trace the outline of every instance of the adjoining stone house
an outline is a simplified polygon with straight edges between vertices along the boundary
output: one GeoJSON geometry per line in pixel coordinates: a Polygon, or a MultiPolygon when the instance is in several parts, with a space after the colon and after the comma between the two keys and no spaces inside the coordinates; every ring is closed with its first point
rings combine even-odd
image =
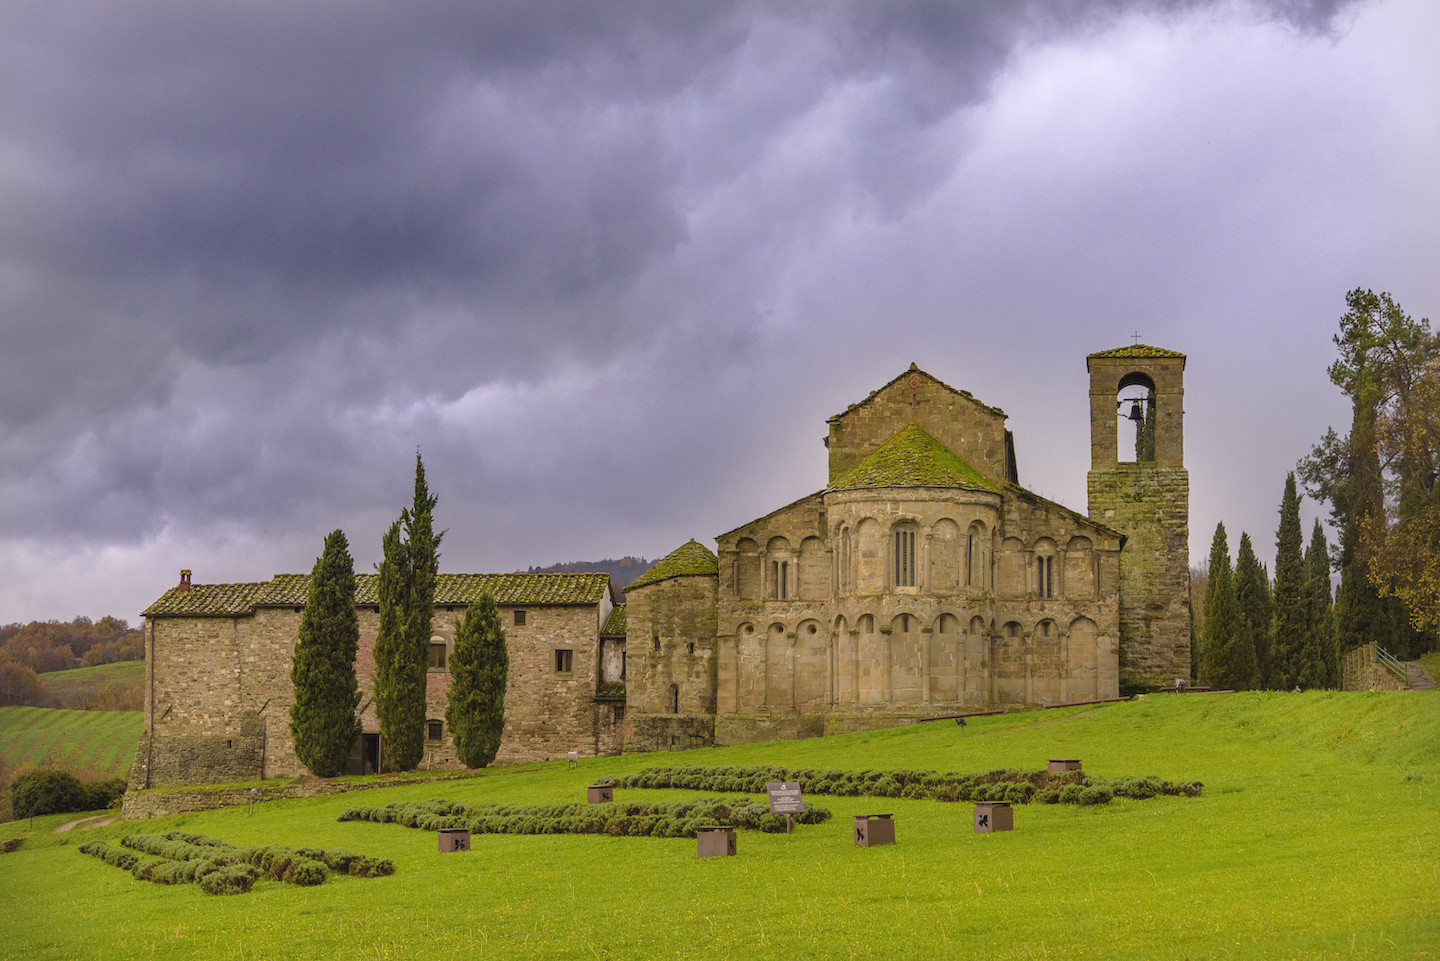
{"type": "MultiPolygon", "coordinates": [[[[145,610],[146,678],[146,726],[131,776],[131,787],[237,781],[304,774],[289,733],[289,710],[294,700],[290,666],[310,575],[278,575],[266,583],[192,584],[187,570],[178,584],[145,610]]],[[[444,717],[450,678],[447,668],[456,628],[468,604],[487,591],[495,597],[502,616],[510,662],[504,731],[497,763],[511,763],[564,757],[572,751],[589,756],[619,753],[623,698],[614,696],[624,671],[623,637],[603,636],[617,609],[607,573],[445,574],[438,577],[427,690],[428,714],[424,767],[453,767],[459,765],[444,717]]],[[[360,716],[364,733],[356,745],[349,769],[353,774],[377,770],[383,757],[373,699],[374,645],[378,627],[377,574],[358,574],[357,592],[360,638],[356,667],[362,691],[360,716]]]]}
{"type": "Polygon", "coordinates": [[[914,367],[828,421],[829,480],[823,489],[718,536],[718,555],[692,539],[628,587],[625,750],[650,750],[824,734],[1011,705],[1045,705],[1114,698],[1122,691],[1168,686],[1189,671],[1188,478],[1181,455],[1183,354],[1140,345],[1089,355],[1092,444],[1089,517],[1021,488],[1013,444],[1004,413],[914,367]],[[1117,416],[1144,417],[1135,404],[1146,408],[1155,432],[1154,454],[1133,463],[1118,459],[1117,416]]]}

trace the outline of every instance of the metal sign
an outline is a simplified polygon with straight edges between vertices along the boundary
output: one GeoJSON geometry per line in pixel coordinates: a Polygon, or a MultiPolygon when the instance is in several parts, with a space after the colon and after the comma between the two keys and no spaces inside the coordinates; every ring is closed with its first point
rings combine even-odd
{"type": "Polygon", "coordinates": [[[790,814],[804,813],[806,809],[798,782],[768,782],[766,786],[769,799],[771,813],[790,814]]]}

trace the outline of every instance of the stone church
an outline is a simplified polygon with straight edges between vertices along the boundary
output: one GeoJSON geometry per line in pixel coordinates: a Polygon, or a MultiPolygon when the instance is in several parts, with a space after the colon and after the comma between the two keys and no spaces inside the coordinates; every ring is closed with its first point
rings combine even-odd
{"type": "Polygon", "coordinates": [[[630,585],[627,602],[625,750],[648,750],[827,734],[1014,705],[1052,705],[1114,698],[1127,691],[1172,685],[1189,672],[1188,478],[1182,455],[1184,354],[1138,345],[1089,355],[1092,446],[1088,517],[1023,488],[1005,413],[913,367],[828,421],[828,479],[823,489],[718,536],[716,553],[693,539],[630,585]],[[1148,421],[1154,439],[1138,460],[1120,460],[1119,417],[1148,421]]]}
{"type": "MultiPolygon", "coordinates": [[[[1183,464],[1183,354],[1139,344],[1089,355],[1092,459],[1087,516],[1023,488],[1005,413],[913,366],[828,421],[828,478],[823,489],[718,536],[715,551],[692,539],[634,581],[620,604],[606,574],[440,574],[427,688],[426,767],[458,764],[444,716],[453,633],[466,605],[489,591],[500,605],[511,659],[500,763],[820,735],[1003,707],[1084,702],[1172,684],[1189,673],[1188,475],[1183,464]],[[1122,459],[1118,423],[1126,417],[1146,423],[1153,439],[1134,460],[1122,459]]],[[[132,788],[301,775],[287,726],[293,692],[289,672],[309,575],[282,575],[254,584],[191,584],[190,571],[146,611],[146,727],[131,776],[132,788]]],[[[378,614],[375,574],[360,574],[358,580],[362,738],[355,745],[349,770],[360,774],[385,765],[370,688],[378,614]]]]}

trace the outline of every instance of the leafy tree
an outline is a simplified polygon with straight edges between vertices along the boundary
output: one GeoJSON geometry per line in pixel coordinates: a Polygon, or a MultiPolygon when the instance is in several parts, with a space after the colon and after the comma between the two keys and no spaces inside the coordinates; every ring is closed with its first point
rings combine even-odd
{"type": "Polygon", "coordinates": [[[1310,687],[1340,688],[1338,653],[1335,646],[1330,586],[1330,566],[1328,544],[1318,518],[1313,527],[1311,541],[1305,553],[1306,581],[1305,589],[1308,645],[1305,658],[1310,687]]]}
{"type": "Polygon", "coordinates": [[[1241,619],[1224,526],[1221,522],[1216,528],[1209,560],[1209,575],[1205,603],[1205,622],[1200,680],[1208,686],[1220,688],[1247,688],[1254,685],[1255,659],[1253,646],[1247,647],[1241,629],[1241,619]]]}
{"type": "Polygon", "coordinates": [[[38,679],[35,671],[27,665],[13,662],[0,662],[0,706],[24,705],[28,706],[47,707],[52,704],[52,697],[48,687],[38,679]]]}
{"type": "Polygon", "coordinates": [[[1274,592],[1274,623],[1275,679],[1279,687],[1286,689],[1305,684],[1310,679],[1305,664],[1309,626],[1305,593],[1307,573],[1302,552],[1302,537],[1295,477],[1292,471],[1287,477],[1280,512],[1280,520],[1277,536],[1276,570],[1274,592]]]}
{"type": "Polygon", "coordinates": [[[425,729],[427,668],[439,557],[438,546],[443,534],[433,532],[432,514],[437,501],[428,491],[422,462],[417,452],[414,496],[411,508],[404,510],[383,538],[378,590],[380,620],[376,643],[375,699],[386,766],[393,770],[410,770],[423,758],[425,729]]]}
{"type": "Polygon", "coordinates": [[[313,567],[291,668],[295,699],[290,711],[290,728],[298,759],[315,775],[330,778],[343,772],[351,748],[361,729],[355,712],[361,697],[354,669],[360,631],[355,604],[356,580],[345,534],[338,529],[326,536],[323,551],[313,567]]]}
{"type": "Polygon", "coordinates": [[[1271,635],[1273,611],[1267,572],[1255,555],[1248,533],[1242,533],[1236,561],[1235,584],[1244,647],[1255,650],[1255,671],[1250,686],[1259,689],[1273,688],[1273,656],[1271,635]]]}
{"type": "Polygon", "coordinates": [[[1332,430],[1301,464],[1311,494],[1330,500],[1340,539],[1341,588],[1336,600],[1337,643],[1344,649],[1366,640],[1376,640],[1392,651],[1419,654],[1414,648],[1433,646],[1440,623],[1440,402],[1440,338],[1430,331],[1428,320],[1413,321],[1390,295],[1357,288],[1346,295],[1347,311],[1334,338],[1340,357],[1328,368],[1332,381],[1351,398],[1353,411],[1351,433],[1342,439],[1332,430]],[[1381,602],[1385,594],[1399,599],[1418,634],[1391,620],[1397,609],[1381,602]],[[1372,591],[1363,590],[1358,573],[1370,583],[1372,591]]]}
{"type": "Polygon", "coordinates": [[[508,673],[508,656],[501,618],[493,596],[487,592],[469,607],[455,634],[454,651],[450,661],[452,678],[446,713],[446,721],[453,735],[459,759],[469,768],[485,767],[494,760],[498,752],[503,731],[504,703],[508,673]]]}

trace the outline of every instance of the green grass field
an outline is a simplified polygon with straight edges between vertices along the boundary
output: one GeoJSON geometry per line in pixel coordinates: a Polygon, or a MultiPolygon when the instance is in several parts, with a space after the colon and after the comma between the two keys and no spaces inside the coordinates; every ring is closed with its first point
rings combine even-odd
{"type": "Polygon", "coordinates": [[[90,705],[98,692],[111,685],[124,688],[141,686],[144,682],[145,660],[135,660],[47,673],[40,675],[40,680],[46,685],[61,707],[81,708],[90,705]]]}
{"type": "MultiPolygon", "coordinates": [[[[973,719],[967,728],[937,723],[823,739],[583,761],[573,772],[562,762],[468,779],[203,813],[55,835],[61,816],[37,819],[20,852],[0,856],[0,958],[359,958],[1120,958],[1435,958],[1440,943],[1440,692],[1160,695],[1124,704],[973,719]],[[1111,777],[1147,774],[1206,783],[1203,797],[1119,801],[1097,808],[1017,806],[1014,832],[975,835],[969,805],[910,800],[811,797],[836,817],[788,836],[742,833],[735,858],[698,859],[694,840],[581,836],[477,836],[469,853],[438,854],[435,835],[394,825],[335,821],[347,806],[440,796],[474,803],[579,801],[594,778],[660,764],[782,764],[799,767],[973,770],[1043,766],[1048,757],[1081,757],[1088,773],[1111,777]],[[74,849],[86,840],[180,829],[239,843],[339,847],[396,861],[394,877],[332,879],[313,889],[262,881],[248,894],[226,897],[141,882],[74,849]],[[895,814],[898,844],[867,849],[853,847],[850,818],[879,810],[895,814]]],[[[679,800],[693,791],[616,791],[616,799],[679,800]]]]}
{"type": "Polygon", "coordinates": [[[71,767],[86,768],[111,776],[125,777],[129,771],[144,723],[143,713],[66,710],[25,707],[2,707],[0,711],[0,764],[12,769],[21,764],[40,765],[58,760],[71,767]]]}

